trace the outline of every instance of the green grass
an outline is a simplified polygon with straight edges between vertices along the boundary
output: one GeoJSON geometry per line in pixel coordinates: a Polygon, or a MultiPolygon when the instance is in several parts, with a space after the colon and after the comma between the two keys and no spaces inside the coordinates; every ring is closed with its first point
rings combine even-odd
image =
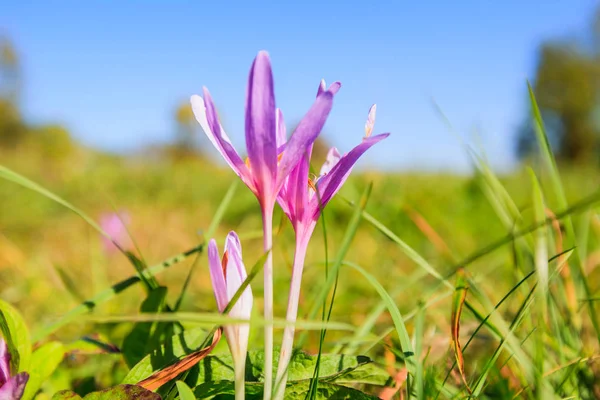
{"type": "MultiPolygon", "coordinates": [[[[600,395],[600,333],[597,325],[600,290],[600,196],[597,185],[598,170],[555,165],[550,149],[542,147],[542,163],[533,172],[525,168],[499,177],[476,155],[473,160],[478,172],[470,176],[416,173],[355,173],[325,211],[326,230],[317,228],[308,252],[299,316],[307,329],[299,335],[306,351],[366,354],[395,373],[406,367],[412,375],[399,391],[416,398],[464,398],[469,396],[465,382],[478,398],[593,398],[600,395]],[[458,372],[451,332],[458,269],[464,271],[466,295],[459,321],[465,381],[458,372]],[[324,317],[331,320],[325,337],[319,315],[325,303],[327,307],[324,317]],[[336,286],[334,303],[327,302],[336,286]]],[[[209,315],[216,310],[203,245],[213,235],[221,244],[228,230],[235,229],[242,239],[247,268],[262,258],[260,212],[253,196],[240,184],[233,190],[234,173],[205,161],[188,159],[176,163],[84,153],[76,165],[52,166],[25,149],[18,154],[3,152],[0,188],[0,297],[22,313],[35,341],[53,339],[71,343],[86,334],[98,333],[108,342],[121,346],[134,321],[197,323],[207,326],[223,321],[209,315]],[[101,212],[111,212],[114,208],[127,209],[133,219],[129,229],[139,249],[137,270],[123,254],[104,254],[96,222],[101,212]],[[168,287],[167,304],[175,304],[176,313],[151,320],[135,316],[150,284],[168,287]],[[12,170],[32,180],[26,182],[12,170]]],[[[43,389],[48,392],[67,387],[103,387],[119,383],[128,369],[114,353],[67,358],[43,389]]],[[[277,210],[274,249],[275,280],[275,316],[285,316],[294,232],[277,210]]],[[[252,281],[256,316],[261,308],[262,279],[252,281]]],[[[259,317],[251,336],[252,346],[262,346],[259,317]]],[[[540,142],[545,144],[543,127],[538,119],[540,142]]],[[[189,396],[189,391],[179,382],[178,387],[189,396]]],[[[222,341],[215,351],[226,351],[222,341]]]]}

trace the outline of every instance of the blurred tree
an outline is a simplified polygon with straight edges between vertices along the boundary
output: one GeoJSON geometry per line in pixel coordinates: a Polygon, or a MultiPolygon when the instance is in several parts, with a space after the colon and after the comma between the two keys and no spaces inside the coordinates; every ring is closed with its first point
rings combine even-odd
{"type": "Polygon", "coordinates": [[[6,98],[0,97],[0,147],[6,147],[13,148],[27,135],[27,128],[19,112],[14,103],[6,98]]]}
{"type": "Polygon", "coordinates": [[[6,38],[0,36],[0,146],[14,147],[26,133],[26,127],[23,121],[17,106],[17,102],[19,91],[19,62],[17,54],[11,42],[6,38]]]}
{"type": "Polygon", "coordinates": [[[208,139],[197,122],[193,113],[189,100],[180,103],[176,108],[174,113],[175,131],[175,136],[174,145],[170,147],[168,153],[174,157],[186,157],[197,158],[203,156],[207,145],[210,146],[208,139]]]}
{"type": "MultiPolygon", "coordinates": [[[[575,42],[546,42],[540,48],[539,59],[533,84],[533,89],[544,120],[547,131],[559,159],[566,161],[580,163],[597,162],[600,151],[600,126],[597,116],[600,97],[600,38],[598,31],[600,21],[598,13],[592,27],[592,34],[587,36],[587,40],[579,40],[575,42]]],[[[517,152],[520,157],[524,157],[535,151],[535,138],[533,130],[533,123],[529,122],[521,126],[517,142],[517,152]]]]}
{"type": "Polygon", "coordinates": [[[28,124],[23,118],[19,109],[19,103],[21,80],[21,68],[17,53],[9,39],[0,36],[0,147],[14,150],[21,145],[39,152],[46,161],[55,161],[60,162],[70,157],[76,146],[66,128],[56,125],[51,125],[35,127],[28,124]]]}
{"type": "Polygon", "coordinates": [[[325,137],[321,133],[314,143],[312,156],[311,158],[313,166],[317,171],[316,172],[320,169],[322,165],[325,161],[327,154],[329,150],[332,146],[328,142],[325,137]]]}
{"type": "Polygon", "coordinates": [[[35,143],[39,146],[44,157],[45,157],[50,161],[61,161],[71,157],[76,147],[67,129],[59,125],[45,125],[35,129],[35,143]]]}
{"type": "Polygon", "coordinates": [[[185,149],[192,149],[194,146],[194,137],[196,136],[197,128],[197,124],[189,102],[184,102],[177,107],[175,112],[176,132],[176,143],[181,147],[185,149]]]}
{"type": "Polygon", "coordinates": [[[20,64],[16,50],[8,38],[4,37],[0,37],[0,97],[16,102],[20,91],[20,64]]]}

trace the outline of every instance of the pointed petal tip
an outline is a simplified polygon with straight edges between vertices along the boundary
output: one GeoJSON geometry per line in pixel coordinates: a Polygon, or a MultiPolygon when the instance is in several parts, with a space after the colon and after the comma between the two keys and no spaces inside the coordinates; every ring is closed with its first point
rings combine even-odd
{"type": "Polygon", "coordinates": [[[218,251],[218,247],[215,239],[213,238],[212,237],[209,241],[208,246],[209,251],[212,250],[219,252],[218,251]]]}
{"type": "Polygon", "coordinates": [[[317,97],[321,95],[326,89],[326,83],[325,79],[321,79],[321,80],[318,87],[317,93],[317,97]]]}
{"type": "Polygon", "coordinates": [[[340,89],[342,85],[341,86],[341,82],[337,81],[333,83],[332,83],[329,88],[328,91],[333,92],[331,93],[336,94],[340,89]]]}
{"type": "Polygon", "coordinates": [[[227,235],[226,240],[227,242],[231,242],[233,244],[237,247],[240,248],[241,246],[239,237],[236,232],[232,230],[227,235]]]}
{"type": "Polygon", "coordinates": [[[271,68],[271,63],[270,56],[268,52],[264,50],[260,50],[254,60],[252,67],[255,68],[258,64],[259,66],[271,68]]]}

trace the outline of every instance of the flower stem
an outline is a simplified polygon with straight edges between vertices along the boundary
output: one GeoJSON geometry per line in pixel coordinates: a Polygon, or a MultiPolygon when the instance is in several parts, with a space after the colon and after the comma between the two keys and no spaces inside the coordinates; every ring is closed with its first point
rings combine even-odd
{"type": "Polygon", "coordinates": [[[235,372],[234,370],[235,376],[235,400],[245,400],[245,365],[246,361],[245,359],[246,355],[244,353],[243,359],[234,366],[235,372]]]}
{"type": "MultiPolygon", "coordinates": [[[[273,271],[272,246],[272,229],[273,207],[263,207],[262,213],[263,215],[263,229],[264,251],[268,252],[264,267],[264,319],[271,322],[273,318],[273,271]]],[[[271,400],[272,386],[273,382],[273,327],[272,323],[266,323],[264,330],[264,344],[265,348],[264,353],[264,400],[271,400]]]]}
{"type": "MultiPolygon", "coordinates": [[[[288,322],[296,322],[303,270],[307,246],[307,244],[297,239],[292,273],[286,318],[288,322]]],[[[276,379],[276,385],[275,400],[284,399],[285,388],[287,381],[289,363],[291,359],[295,329],[295,325],[287,325],[284,330],[283,338],[280,355],[276,379]]]]}

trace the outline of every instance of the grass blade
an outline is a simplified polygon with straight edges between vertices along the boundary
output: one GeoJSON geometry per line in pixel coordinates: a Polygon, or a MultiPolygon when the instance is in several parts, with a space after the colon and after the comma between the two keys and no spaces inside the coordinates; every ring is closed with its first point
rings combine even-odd
{"type": "Polygon", "coordinates": [[[465,374],[463,352],[460,343],[460,319],[464,303],[465,303],[468,287],[468,283],[464,275],[465,274],[463,270],[459,271],[455,290],[452,302],[451,329],[453,348],[456,360],[456,365],[457,365],[463,382],[468,392],[472,393],[467,381],[465,374]]]}

